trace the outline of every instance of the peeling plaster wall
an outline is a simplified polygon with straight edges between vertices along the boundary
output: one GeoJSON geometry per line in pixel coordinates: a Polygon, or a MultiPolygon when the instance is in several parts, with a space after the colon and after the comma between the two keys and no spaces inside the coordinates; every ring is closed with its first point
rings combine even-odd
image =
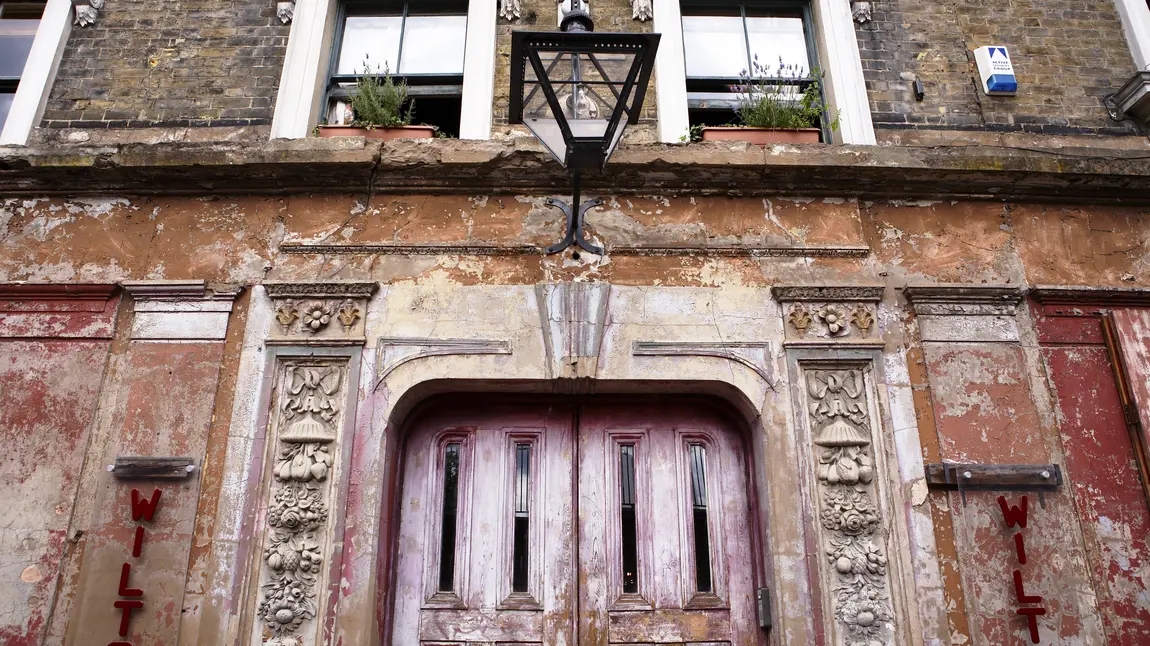
{"type": "MultiPolygon", "coordinates": [[[[63,536],[70,524],[39,500],[33,529],[61,537],[1,565],[22,592],[0,593],[16,636],[49,635],[47,643],[83,643],[90,631],[113,636],[117,617],[108,612],[130,524],[124,500],[132,487],[112,484],[99,469],[118,454],[190,454],[205,468],[201,480],[165,490],[155,548],[145,564],[149,594],[169,602],[138,622],[138,644],[244,644],[256,619],[252,577],[261,555],[250,528],[265,448],[267,331],[274,325],[274,310],[261,281],[363,280],[382,283],[364,313],[366,334],[346,489],[339,492],[347,516],[324,629],[335,644],[380,640],[380,556],[387,504],[384,485],[403,395],[430,380],[466,378],[493,383],[510,378],[547,381],[550,362],[536,284],[569,281],[611,284],[596,378],[726,384],[754,411],[755,464],[773,467],[763,499],[779,643],[817,643],[823,631],[808,498],[794,466],[801,459],[785,361],[783,312],[769,290],[772,285],[871,284],[885,287],[876,311],[879,372],[875,405],[882,416],[888,551],[898,600],[900,643],[1020,643],[1026,626],[1014,615],[1009,567],[1013,547],[993,495],[927,493],[922,463],[943,460],[1001,463],[1060,463],[1071,485],[1032,504],[1027,547],[1034,564],[1026,591],[1049,599],[1041,631],[1068,644],[1103,644],[1133,587],[1115,584],[1104,599],[1098,584],[1122,546],[1103,535],[1100,506],[1084,503],[1078,490],[1106,487],[1105,476],[1092,481],[1070,439],[1076,431],[1046,375],[1050,365],[1025,311],[1012,318],[915,316],[899,294],[910,283],[1147,287],[1147,209],[978,202],[860,202],[850,198],[613,197],[588,216],[591,240],[638,252],[543,256],[515,251],[522,245],[550,245],[562,231],[561,215],[539,196],[331,194],[278,197],[6,199],[0,202],[0,283],[189,280],[256,286],[217,339],[147,341],[137,338],[133,311],[121,312],[105,378],[100,351],[85,354],[40,340],[0,341],[0,352],[13,348],[3,383],[9,393],[48,383],[78,418],[69,424],[61,466],[81,483],[66,502],[81,509],[70,525],[86,534],[65,558],[63,536]],[[513,354],[433,357],[402,365],[381,381],[377,350],[390,337],[492,339],[509,342],[513,354]],[[767,342],[762,368],[775,382],[769,386],[751,369],[726,359],[634,356],[635,341],[767,342]],[[498,255],[375,253],[350,245],[501,244],[498,255]],[[652,247],[694,247],[695,256],[665,255],[652,247]],[[705,255],[719,247],[745,250],[741,256],[705,255]],[[328,244],[326,253],[299,252],[307,244],[328,244]],[[80,440],[89,424],[95,424],[90,448],[80,440]],[[56,374],[79,362],[83,374],[56,374]]],[[[0,412],[21,443],[21,456],[37,455],[25,400],[0,412]]],[[[25,326],[23,315],[0,310],[0,332],[25,326]]],[[[15,482],[38,475],[40,466],[11,475],[15,482]]]]}

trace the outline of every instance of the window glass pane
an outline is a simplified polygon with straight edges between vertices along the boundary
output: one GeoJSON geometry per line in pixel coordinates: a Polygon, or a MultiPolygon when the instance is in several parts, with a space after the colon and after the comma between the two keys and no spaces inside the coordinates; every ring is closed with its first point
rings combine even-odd
{"type": "Polygon", "coordinates": [[[13,93],[0,92],[0,129],[2,129],[9,113],[14,95],[13,93]]]}
{"type": "Polygon", "coordinates": [[[347,16],[336,74],[357,74],[363,72],[366,60],[371,71],[387,69],[395,74],[398,57],[402,20],[402,16],[347,16]]]}
{"type": "Polygon", "coordinates": [[[529,508],[530,456],[531,446],[527,444],[515,444],[516,460],[514,526],[513,566],[512,585],[513,592],[527,592],[528,586],[529,508]]]}
{"type": "Polygon", "coordinates": [[[439,582],[439,591],[453,591],[454,585],[458,496],[460,443],[452,443],[445,446],[443,496],[439,582]]]}
{"type": "Polygon", "coordinates": [[[790,77],[795,76],[806,76],[810,69],[806,40],[804,35],[802,19],[798,17],[748,17],[746,21],[752,57],[757,57],[758,64],[766,68],[765,75],[773,77],[778,76],[790,77]],[[797,71],[778,73],[781,59],[782,66],[797,66],[797,71]]]}
{"type": "Polygon", "coordinates": [[[399,74],[463,74],[464,51],[466,32],[466,15],[435,15],[433,16],[409,16],[404,27],[402,58],[400,64],[399,74]]]}
{"type": "Polygon", "coordinates": [[[623,580],[623,593],[637,593],[637,537],[635,495],[634,445],[621,445],[620,450],[620,473],[621,529],[623,580]]]}
{"type": "Polygon", "coordinates": [[[0,19],[0,77],[17,78],[21,75],[39,23],[39,19],[0,19]]]}
{"type": "Polygon", "coordinates": [[[696,588],[698,592],[711,592],[713,588],[709,542],[709,525],[707,503],[706,472],[706,448],[700,444],[689,444],[689,458],[691,473],[691,497],[693,516],[693,525],[696,577],[696,588]]]}
{"type": "Polygon", "coordinates": [[[748,66],[746,38],[741,18],[732,16],[682,16],[686,72],[688,77],[738,77],[748,66]]]}

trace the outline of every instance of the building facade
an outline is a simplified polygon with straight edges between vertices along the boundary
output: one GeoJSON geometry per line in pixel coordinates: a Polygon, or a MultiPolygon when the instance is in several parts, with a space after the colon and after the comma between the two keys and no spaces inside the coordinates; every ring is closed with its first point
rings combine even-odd
{"type": "Polygon", "coordinates": [[[597,32],[659,32],[661,40],[645,106],[603,172],[583,176],[583,191],[604,201],[587,213],[586,235],[606,251],[543,251],[563,236],[564,216],[548,199],[569,195],[571,177],[510,113],[512,30],[554,31],[565,7],[549,0],[73,2],[0,2],[0,437],[10,452],[0,471],[8,504],[0,512],[0,643],[139,646],[545,644],[1101,645],[1150,643],[1150,126],[1143,119],[1150,73],[1150,9],[1145,0],[1014,2],[592,0],[597,32]],[[733,121],[740,72],[776,58],[819,80],[827,105],[817,145],[694,142],[697,126],[733,121]],[[318,137],[319,126],[347,122],[349,86],[370,65],[384,64],[411,87],[416,117],[446,135],[422,140],[318,137]],[[975,50],[1008,47],[1019,87],[1011,97],[984,92],[975,50]]]}

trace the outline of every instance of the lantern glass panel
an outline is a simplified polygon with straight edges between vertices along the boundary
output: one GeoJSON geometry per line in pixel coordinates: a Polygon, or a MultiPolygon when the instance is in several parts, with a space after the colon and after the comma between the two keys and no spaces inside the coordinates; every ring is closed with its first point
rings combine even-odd
{"type": "MultiPolygon", "coordinates": [[[[602,141],[606,135],[614,112],[621,101],[627,109],[635,95],[634,86],[624,93],[627,78],[634,65],[636,56],[635,51],[603,52],[552,51],[538,50],[537,62],[549,81],[554,94],[554,104],[541,85],[530,53],[524,76],[523,121],[559,160],[566,164],[564,134],[564,123],[572,141],[581,139],[602,141]],[[562,113],[562,123],[556,116],[556,112],[562,113]]],[[[623,111],[610,142],[603,142],[608,156],[618,142],[629,115],[623,111]]]]}

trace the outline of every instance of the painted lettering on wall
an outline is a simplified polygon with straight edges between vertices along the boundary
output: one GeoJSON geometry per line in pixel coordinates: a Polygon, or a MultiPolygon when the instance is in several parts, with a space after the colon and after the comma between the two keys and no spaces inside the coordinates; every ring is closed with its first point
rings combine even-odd
{"type": "MultiPolygon", "coordinates": [[[[1025,592],[1023,572],[1019,569],[1013,569],[1013,581],[1016,599],[1019,606],[1016,610],[1016,614],[1027,617],[1030,636],[1032,643],[1039,644],[1040,640],[1037,622],[1037,617],[1046,614],[1046,609],[1041,606],[1043,598],[1037,595],[1030,595],[1025,592]],[[1023,606],[1023,604],[1039,604],[1036,606],[1023,606]]],[[[1022,496],[1019,505],[1008,505],[1005,496],[998,496],[998,502],[1006,524],[1008,528],[1019,528],[1013,536],[1015,547],[1015,556],[1019,565],[1025,565],[1027,561],[1023,531],[1027,526],[1028,514],[1028,496],[1022,496]]]]}
{"type": "MultiPolygon", "coordinates": [[[[118,633],[121,638],[127,637],[134,611],[142,609],[144,605],[144,589],[129,587],[132,574],[132,562],[125,562],[122,566],[117,591],[120,598],[113,603],[114,609],[120,611],[121,615],[118,633]]],[[[142,553],[146,537],[145,526],[139,523],[153,521],[161,496],[161,489],[155,489],[150,498],[144,498],[136,488],[131,491],[131,518],[138,523],[135,529],[132,551],[132,559],[139,559],[142,553]]],[[[134,646],[130,641],[112,641],[107,646],[134,646]]]]}

